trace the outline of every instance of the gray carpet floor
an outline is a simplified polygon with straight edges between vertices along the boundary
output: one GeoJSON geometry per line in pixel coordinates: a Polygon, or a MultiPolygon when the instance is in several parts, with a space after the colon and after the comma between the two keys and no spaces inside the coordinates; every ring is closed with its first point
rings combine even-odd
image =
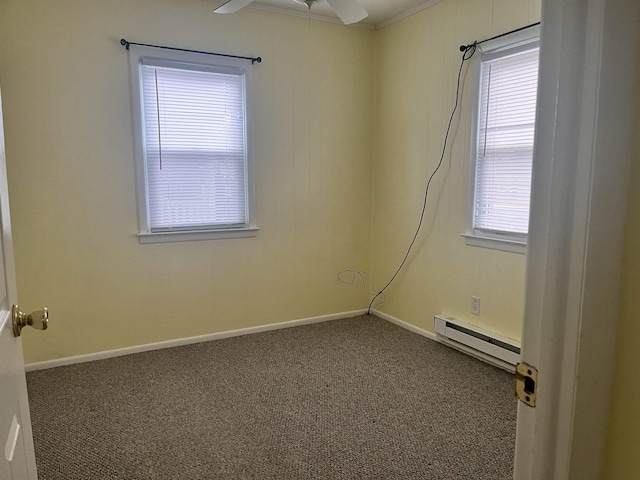
{"type": "Polygon", "coordinates": [[[511,480],[515,437],[516,404],[512,375],[372,316],[353,318],[28,373],[27,379],[40,480],[289,479],[358,479],[511,480]]]}

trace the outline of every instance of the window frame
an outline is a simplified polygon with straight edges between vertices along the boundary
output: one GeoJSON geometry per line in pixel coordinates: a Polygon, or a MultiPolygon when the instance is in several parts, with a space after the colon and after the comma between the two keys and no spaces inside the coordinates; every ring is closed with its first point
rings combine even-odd
{"type": "Polygon", "coordinates": [[[478,137],[480,124],[479,119],[482,83],[481,75],[483,62],[540,47],[540,26],[538,25],[478,45],[478,51],[472,58],[470,70],[471,83],[474,87],[471,116],[471,134],[468,193],[466,223],[465,233],[462,234],[466,245],[494,249],[513,253],[526,254],[527,248],[528,233],[524,235],[515,233],[478,231],[474,226],[476,193],[477,185],[477,171],[478,137]]]}
{"type": "Polygon", "coordinates": [[[130,45],[129,60],[131,91],[131,102],[133,110],[133,123],[135,138],[136,189],[138,221],[138,238],[141,244],[255,237],[259,229],[255,221],[255,194],[252,125],[252,72],[251,63],[241,59],[214,56],[189,52],[162,50],[144,46],[130,45]],[[244,81],[245,131],[245,181],[246,215],[245,224],[241,226],[204,229],[198,228],[152,232],[150,225],[145,132],[142,99],[142,83],[141,66],[143,61],[158,65],[190,65],[198,67],[193,69],[218,71],[231,68],[242,73],[244,81]]]}

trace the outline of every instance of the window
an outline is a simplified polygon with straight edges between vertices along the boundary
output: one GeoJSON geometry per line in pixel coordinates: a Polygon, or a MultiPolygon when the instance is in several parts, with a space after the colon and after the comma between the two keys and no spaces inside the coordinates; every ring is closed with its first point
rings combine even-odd
{"type": "Polygon", "coordinates": [[[484,45],[477,61],[479,69],[477,76],[479,88],[478,106],[475,115],[475,138],[473,142],[472,169],[467,231],[465,236],[467,244],[522,253],[526,252],[528,229],[537,92],[539,46],[536,29],[524,37],[521,31],[516,38],[509,36],[500,39],[500,44],[484,45]]]}
{"type": "Polygon", "coordinates": [[[250,64],[242,60],[182,52],[160,51],[146,47],[131,46],[132,90],[137,137],[137,164],[140,241],[144,243],[255,236],[257,230],[253,218],[253,185],[248,113],[248,94],[250,90],[250,64]]]}

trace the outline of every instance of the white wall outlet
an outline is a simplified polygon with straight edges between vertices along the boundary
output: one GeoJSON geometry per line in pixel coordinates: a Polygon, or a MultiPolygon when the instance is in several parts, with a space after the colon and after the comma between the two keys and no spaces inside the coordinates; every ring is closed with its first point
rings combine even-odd
{"type": "Polygon", "coordinates": [[[475,296],[471,296],[471,313],[475,315],[480,315],[480,297],[475,296]]]}

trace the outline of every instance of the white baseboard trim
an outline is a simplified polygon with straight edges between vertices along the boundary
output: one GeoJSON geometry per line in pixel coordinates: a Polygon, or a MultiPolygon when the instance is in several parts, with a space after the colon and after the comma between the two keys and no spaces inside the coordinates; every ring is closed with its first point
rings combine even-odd
{"type": "Polygon", "coordinates": [[[507,371],[511,373],[515,373],[515,367],[508,363],[476,350],[455,342],[453,342],[442,336],[411,324],[385,313],[375,310],[372,313],[381,318],[412,332],[420,335],[429,339],[448,346],[468,355],[472,356],[484,362],[507,371]]]}
{"type": "Polygon", "coordinates": [[[434,333],[411,324],[385,313],[377,310],[374,310],[372,313],[382,319],[383,319],[412,332],[430,339],[431,340],[441,343],[437,335],[434,333]]]}
{"type": "Polygon", "coordinates": [[[358,316],[366,313],[366,309],[352,311],[307,318],[265,325],[198,336],[171,340],[98,352],[27,364],[25,366],[25,372],[54,368],[61,366],[83,363],[138,353],[175,347],[252,334],[281,329],[326,322],[358,316]]]}
{"type": "MultiPolygon", "coordinates": [[[[258,333],[349,318],[365,314],[366,309],[352,311],[295,320],[204,335],[171,340],[87,354],[27,364],[25,366],[26,372],[53,368],[57,367],[94,361],[145,352],[181,346],[258,333]]],[[[449,346],[485,362],[514,373],[513,366],[500,361],[481,352],[476,351],[465,346],[451,342],[445,338],[434,333],[416,326],[383,312],[375,310],[371,312],[378,317],[402,328],[432,340],[449,346]]]]}

